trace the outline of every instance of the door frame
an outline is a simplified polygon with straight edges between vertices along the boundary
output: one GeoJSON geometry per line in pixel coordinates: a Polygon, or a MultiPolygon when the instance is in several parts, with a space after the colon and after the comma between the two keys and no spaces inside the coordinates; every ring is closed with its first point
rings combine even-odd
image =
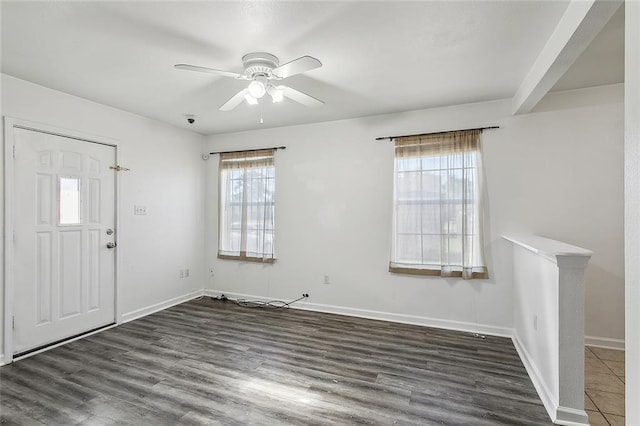
{"type": "MultiPolygon", "coordinates": [[[[3,346],[4,358],[1,365],[12,363],[14,359],[13,348],[14,284],[14,249],[13,245],[14,227],[14,163],[15,129],[20,129],[33,131],[68,138],[90,143],[95,143],[113,147],[115,151],[115,160],[117,166],[119,159],[118,141],[111,138],[103,137],[22,119],[4,116],[4,242],[4,307],[3,330],[3,346]]],[[[116,325],[121,323],[119,280],[118,280],[119,250],[116,249],[114,263],[114,321],[116,325]]],[[[115,175],[114,202],[114,226],[118,236],[120,232],[119,221],[119,175],[114,170],[115,175]]]]}

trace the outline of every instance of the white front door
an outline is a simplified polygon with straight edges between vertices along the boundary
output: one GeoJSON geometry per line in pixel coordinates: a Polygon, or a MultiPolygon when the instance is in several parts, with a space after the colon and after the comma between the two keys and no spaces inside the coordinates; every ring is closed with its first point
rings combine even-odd
{"type": "Polygon", "coordinates": [[[115,172],[108,167],[115,165],[115,147],[26,129],[15,128],[14,191],[14,355],[95,329],[115,322],[115,249],[106,247],[115,242],[115,172]]]}

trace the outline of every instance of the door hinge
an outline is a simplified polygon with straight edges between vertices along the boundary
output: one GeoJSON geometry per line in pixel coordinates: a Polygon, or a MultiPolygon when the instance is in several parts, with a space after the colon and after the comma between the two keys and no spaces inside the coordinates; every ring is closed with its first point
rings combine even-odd
{"type": "Polygon", "coordinates": [[[15,143],[12,148],[13,156],[14,160],[15,158],[15,149],[16,151],[15,147],[16,149],[15,143]]]}
{"type": "Polygon", "coordinates": [[[12,329],[15,330],[15,316],[12,316],[12,329]]]}
{"type": "Polygon", "coordinates": [[[109,168],[118,172],[121,171],[130,171],[130,169],[125,167],[119,166],[121,165],[118,165],[114,166],[110,166],[109,168]]]}

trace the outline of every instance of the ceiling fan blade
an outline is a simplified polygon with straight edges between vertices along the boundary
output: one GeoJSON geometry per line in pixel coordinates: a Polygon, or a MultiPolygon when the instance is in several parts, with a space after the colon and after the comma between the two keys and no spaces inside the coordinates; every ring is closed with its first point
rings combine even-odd
{"type": "Polygon", "coordinates": [[[242,89],[241,91],[236,94],[227,101],[221,106],[219,108],[220,111],[228,111],[232,110],[245,100],[245,94],[247,93],[247,89],[242,89]]]}
{"type": "Polygon", "coordinates": [[[192,65],[184,64],[177,64],[173,67],[177,68],[175,69],[194,71],[221,75],[223,76],[230,77],[243,80],[248,80],[249,78],[245,75],[233,72],[220,70],[204,67],[192,65]]]}
{"type": "Polygon", "coordinates": [[[318,59],[308,56],[305,56],[298,58],[273,69],[272,73],[279,77],[284,78],[321,67],[322,63],[318,59]]]}
{"type": "Polygon", "coordinates": [[[293,100],[299,103],[309,107],[315,107],[320,106],[324,104],[324,102],[309,95],[292,88],[285,86],[281,86],[284,92],[284,96],[293,100]]]}

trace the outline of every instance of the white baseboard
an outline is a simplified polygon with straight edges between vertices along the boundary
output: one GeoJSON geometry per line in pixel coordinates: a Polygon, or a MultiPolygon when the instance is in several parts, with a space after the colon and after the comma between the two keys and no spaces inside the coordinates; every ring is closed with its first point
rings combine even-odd
{"type": "Polygon", "coordinates": [[[621,339],[615,339],[598,337],[590,336],[585,336],[585,345],[590,346],[611,349],[625,351],[625,341],[621,339]]]}
{"type": "Polygon", "coordinates": [[[585,410],[579,410],[561,406],[559,406],[557,410],[557,417],[555,421],[555,424],[567,426],[581,426],[586,425],[586,426],[590,425],[588,416],[585,410]]]}
{"type": "Polygon", "coordinates": [[[125,323],[151,314],[185,302],[204,295],[206,290],[198,290],[192,292],[142,308],[121,315],[119,323],[125,323]]]}
{"type": "Polygon", "coordinates": [[[589,425],[588,417],[585,411],[561,406],[556,402],[557,398],[555,398],[544,380],[531,356],[527,351],[514,330],[512,338],[513,343],[538,394],[547,412],[554,424],[569,426],[576,426],[589,425]]]}
{"type": "Polygon", "coordinates": [[[523,363],[528,374],[545,408],[551,419],[555,422],[556,420],[558,406],[555,401],[556,400],[546,384],[532,358],[527,351],[514,330],[513,333],[512,340],[518,354],[523,363]]]}
{"type": "MultiPolygon", "coordinates": [[[[457,321],[437,319],[426,317],[362,309],[331,305],[312,303],[303,300],[291,305],[291,308],[305,310],[328,313],[386,321],[423,326],[488,335],[504,337],[511,337],[513,333],[511,328],[493,326],[457,321]]],[[[205,289],[203,293],[207,296],[216,297],[222,294],[231,299],[239,299],[252,300],[264,302],[275,299],[259,296],[205,289]]]]}

